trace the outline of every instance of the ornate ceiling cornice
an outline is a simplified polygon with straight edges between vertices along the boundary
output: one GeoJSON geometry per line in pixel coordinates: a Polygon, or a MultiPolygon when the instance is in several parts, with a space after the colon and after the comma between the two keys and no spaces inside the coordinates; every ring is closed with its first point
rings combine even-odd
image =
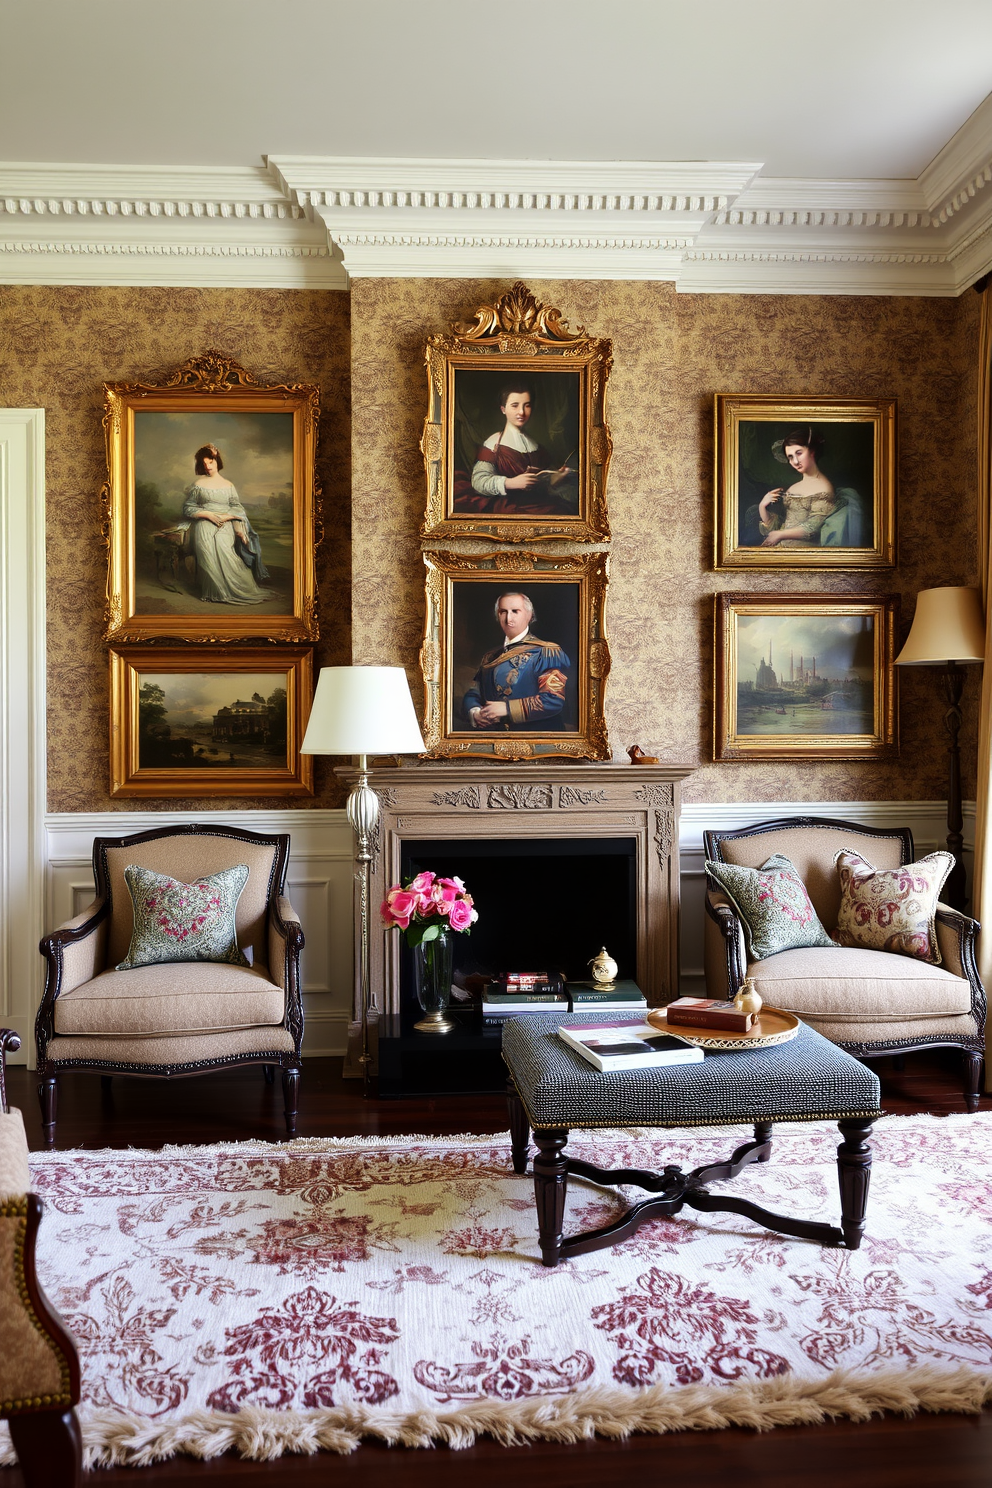
{"type": "Polygon", "coordinates": [[[956,295],[992,264],[992,112],[989,99],[915,181],[764,179],[756,162],[564,162],[271,156],[263,167],[236,170],[22,165],[0,166],[0,277],[4,282],[210,284],[346,289],[349,277],[520,277],[664,280],[684,292],[956,295]]]}

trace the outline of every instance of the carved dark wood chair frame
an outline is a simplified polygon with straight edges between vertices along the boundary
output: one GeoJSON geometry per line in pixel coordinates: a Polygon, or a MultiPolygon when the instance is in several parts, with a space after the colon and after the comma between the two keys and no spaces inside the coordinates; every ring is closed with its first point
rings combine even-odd
{"type": "Polygon", "coordinates": [[[93,869],[96,892],[92,915],[82,924],[71,928],[60,927],[42,940],[39,948],[47,963],[45,992],[35,1020],[38,1084],[46,1148],[54,1145],[57,1104],[57,1076],[62,1069],[99,1073],[108,1085],[115,1073],[157,1079],[184,1078],[215,1070],[261,1064],[267,1084],[273,1082],[275,1069],[281,1067],[287,1134],[295,1135],[301,1074],[304,1021],[300,977],[300,954],[306,941],[297,918],[284,918],[285,911],[296,914],[283,894],[290,844],[289,834],[270,836],[228,826],[187,822],[117,838],[97,837],[93,846],[93,869]],[[98,1058],[54,1061],[47,1057],[48,1044],[54,1036],[54,1007],[63,988],[63,950],[93,934],[113,912],[112,895],[106,857],[107,850],[144,843],[165,837],[188,836],[225,837],[275,849],[267,894],[269,924],[284,941],[285,1010],[282,1025],[293,1037],[292,1051],[272,1050],[176,1064],[129,1063],[98,1058]]]}
{"type": "MultiPolygon", "coordinates": [[[[948,932],[955,937],[961,963],[971,987],[971,1013],[977,1025],[976,1035],[955,1037],[945,1034],[870,1042],[832,1040],[849,1053],[865,1061],[917,1052],[934,1047],[954,1047],[961,1050],[964,1064],[964,1100],[969,1113],[978,1110],[985,1047],[986,997],[977,966],[975,943],[981,926],[975,919],[941,904],[935,914],[939,933],[948,932]]],[[[874,828],[841,819],[800,816],[760,822],[735,830],[703,832],[706,858],[711,861],[724,861],[720,845],[724,841],[790,829],[824,827],[857,832],[864,836],[902,840],[901,863],[913,862],[915,853],[912,831],[907,828],[874,828]]],[[[725,903],[713,904],[711,891],[707,891],[705,902],[706,914],[720,926],[727,960],[727,983],[733,995],[743,982],[747,970],[740,955],[739,919],[732,905],[725,903]]]]}
{"type": "MultiPolygon", "coordinates": [[[[22,1394],[0,1401],[0,1419],[7,1419],[26,1488],[80,1488],[82,1477],[82,1438],[75,1407],[80,1399],[80,1366],[75,1341],[38,1282],[35,1259],[37,1235],[44,1205],[30,1192],[0,1204],[0,1219],[17,1227],[18,1233],[13,1245],[14,1282],[24,1314],[32,1327],[46,1339],[59,1369],[60,1385],[56,1393],[22,1394]]],[[[7,1112],[4,1067],[6,1052],[17,1052],[21,1038],[12,1030],[0,1028],[0,1110],[7,1112]]]]}

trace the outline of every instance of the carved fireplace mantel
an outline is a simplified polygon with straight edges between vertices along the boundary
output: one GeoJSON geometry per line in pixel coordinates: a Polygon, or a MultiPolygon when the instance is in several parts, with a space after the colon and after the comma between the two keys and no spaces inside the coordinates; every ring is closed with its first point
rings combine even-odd
{"type": "MultiPolygon", "coordinates": [[[[370,782],[380,798],[382,813],[373,844],[371,986],[381,1012],[399,1012],[399,936],[379,926],[377,910],[389,886],[399,880],[404,841],[438,839],[633,838],[636,858],[637,979],[651,1005],[658,1005],[678,995],[679,872],[678,833],[681,781],[693,772],[690,766],[556,763],[542,770],[531,763],[498,765],[484,760],[415,764],[371,770],[370,782]]],[[[336,772],[351,785],[357,773],[346,766],[336,772]]]]}

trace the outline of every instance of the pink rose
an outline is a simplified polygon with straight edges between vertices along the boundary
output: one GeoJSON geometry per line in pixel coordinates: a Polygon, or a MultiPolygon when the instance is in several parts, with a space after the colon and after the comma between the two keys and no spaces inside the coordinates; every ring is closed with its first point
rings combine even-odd
{"type": "Polygon", "coordinates": [[[435,879],[434,873],[429,871],[423,871],[414,878],[408,887],[410,892],[419,895],[423,895],[428,894],[435,879]]]}
{"type": "Polygon", "coordinates": [[[395,925],[404,930],[408,928],[411,917],[417,908],[417,896],[409,891],[396,886],[388,891],[387,896],[381,907],[382,918],[387,925],[395,925]]]}
{"type": "Polygon", "coordinates": [[[439,909],[443,906],[452,904],[459,895],[459,891],[451,879],[440,879],[433,885],[432,896],[439,909]]]}
{"type": "Polygon", "coordinates": [[[467,930],[477,916],[475,911],[460,897],[451,904],[449,912],[449,921],[452,929],[459,932],[467,930]]]}

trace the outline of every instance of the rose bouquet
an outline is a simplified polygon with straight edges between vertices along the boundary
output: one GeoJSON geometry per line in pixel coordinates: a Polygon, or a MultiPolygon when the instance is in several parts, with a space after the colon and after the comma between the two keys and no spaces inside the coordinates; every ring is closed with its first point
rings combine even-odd
{"type": "Polygon", "coordinates": [[[382,919],[387,927],[395,927],[404,932],[407,944],[413,947],[435,940],[446,929],[466,934],[479,917],[473,901],[461,879],[440,877],[429,871],[422,871],[406,885],[395,885],[389,889],[381,907],[382,919]]]}

